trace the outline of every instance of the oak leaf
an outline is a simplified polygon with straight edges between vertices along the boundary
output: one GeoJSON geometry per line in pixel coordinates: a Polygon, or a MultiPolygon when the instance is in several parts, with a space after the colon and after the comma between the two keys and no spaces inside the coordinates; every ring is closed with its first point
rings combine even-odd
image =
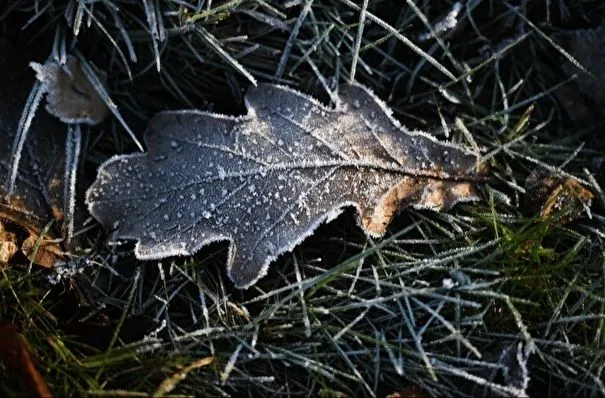
{"type": "Polygon", "coordinates": [[[425,133],[408,131],[394,119],[385,104],[364,87],[353,85],[340,87],[340,104],[332,109],[310,97],[285,87],[263,84],[249,90],[245,98],[248,111],[245,116],[233,117],[196,111],[174,111],[157,114],[150,123],[146,135],[149,151],[144,154],[122,155],[110,159],[100,167],[97,179],[87,192],[89,210],[106,228],[114,230],[115,239],[136,239],[135,254],[139,259],[158,259],[170,256],[192,254],[211,242],[230,241],[227,269],[229,276],[238,287],[249,287],[266,274],[269,263],[298,244],[322,223],[334,219],[347,207],[355,207],[363,231],[373,236],[382,236],[393,215],[403,206],[410,205],[418,208],[447,209],[458,202],[476,199],[472,183],[481,168],[474,154],[454,144],[440,142],[425,133]]]}

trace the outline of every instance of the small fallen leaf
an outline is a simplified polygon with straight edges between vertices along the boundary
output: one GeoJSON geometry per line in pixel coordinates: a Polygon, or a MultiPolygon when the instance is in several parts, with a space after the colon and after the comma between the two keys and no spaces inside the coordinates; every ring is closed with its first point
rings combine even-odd
{"type": "MultiPolygon", "coordinates": [[[[8,193],[8,176],[11,165],[11,153],[21,113],[29,91],[33,84],[33,79],[27,67],[27,63],[13,47],[5,40],[0,40],[0,106],[0,221],[7,220],[25,230],[32,236],[40,236],[51,222],[54,226],[49,229],[45,239],[61,238],[60,227],[63,221],[65,160],[61,154],[65,152],[66,129],[60,122],[44,112],[39,112],[34,119],[23,148],[18,175],[13,194],[8,193]]],[[[53,252],[61,252],[60,246],[54,242],[53,252]]]]}
{"type": "Polygon", "coordinates": [[[541,218],[544,220],[552,218],[556,215],[558,216],[557,222],[564,223],[571,221],[577,218],[586,210],[590,207],[594,194],[575,180],[571,178],[556,177],[546,170],[539,168],[533,170],[527,178],[525,184],[526,194],[525,196],[530,209],[534,213],[539,213],[541,218]]]}
{"type": "MultiPolygon", "coordinates": [[[[95,125],[101,122],[108,114],[107,106],[85,74],[79,62],[75,57],[68,55],[64,66],[50,59],[43,65],[32,61],[29,66],[36,72],[37,79],[43,84],[47,102],[46,110],[50,113],[66,123],[85,123],[91,125],[95,125]]],[[[101,84],[106,85],[107,76],[103,72],[97,71],[100,76],[101,84]]]]}
{"type": "Polygon", "coordinates": [[[44,379],[34,364],[31,351],[24,337],[17,330],[14,325],[8,322],[2,322],[0,325],[0,359],[8,370],[18,379],[21,389],[30,396],[42,398],[52,398],[52,395],[44,379]]]}
{"type": "Polygon", "coordinates": [[[160,112],[150,123],[146,137],[149,153],[113,157],[100,167],[97,179],[87,192],[89,210],[106,228],[115,230],[115,238],[136,239],[135,254],[139,259],[158,259],[170,256],[192,254],[213,241],[231,241],[227,267],[229,276],[238,287],[249,287],[267,272],[268,264],[281,254],[292,249],[320,225],[335,218],[347,207],[356,208],[363,231],[373,236],[382,236],[395,213],[403,206],[411,205],[417,208],[448,209],[458,202],[477,199],[471,182],[484,170],[477,163],[477,156],[454,144],[440,142],[425,133],[408,131],[394,119],[386,105],[366,88],[355,85],[340,87],[340,105],[332,110],[310,97],[285,87],[263,84],[249,90],[245,98],[248,111],[246,116],[232,117],[195,111],[160,112]]]}

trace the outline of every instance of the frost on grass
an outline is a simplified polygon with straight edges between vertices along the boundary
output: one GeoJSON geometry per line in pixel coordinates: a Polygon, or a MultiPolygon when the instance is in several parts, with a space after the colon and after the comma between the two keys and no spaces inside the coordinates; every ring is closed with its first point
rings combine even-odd
{"type": "Polygon", "coordinates": [[[46,113],[40,112],[31,122],[27,139],[22,142],[21,156],[19,160],[15,160],[12,155],[22,111],[27,101],[28,93],[34,82],[24,60],[20,58],[16,50],[5,41],[0,41],[0,89],[0,220],[15,224],[27,231],[29,236],[20,247],[26,254],[36,252],[35,262],[47,266],[52,266],[57,254],[60,250],[56,243],[50,243],[41,247],[38,237],[43,235],[47,240],[62,237],[59,229],[64,216],[63,207],[65,160],[61,155],[65,149],[66,130],[63,125],[46,113]],[[11,179],[10,174],[16,161],[20,163],[11,191],[11,179]]]}
{"type": "Polygon", "coordinates": [[[138,240],[134,253],[141,259],[156,259],[177,255],[187,255],[214,241],[229,241],[228,274],[238,287],[249,287],[267,272],[268,264],[281,254],[290,250],[323,223],[337,217],[347,206],[356,208],[361,227],[370,236],[382,236],[395,213],[402,207],[411,205],[417,208],[448,209],[458,202],[476,199],[472,182],[482,168],[475,155],[453,144],[439,142],[420,132],[411,132],[397,122],[386,105],[365,88],[354,85],[341,87],[339,106],[331,110],[310,97],[284,87],[264,84],[249,90],[246,96],[247,116],[235,117],[192,111],[163,112],[151,121],[147,133],[148,153],[118,156],[103,164],[96,180],[87,193],[87,203],[92,214],[106,227],[115,231],[115,238],[138,240]]]}
{"type": "MultiPolygon", "coordinates": [[[[50,59],[44,64],[31,62],[30,66],[36,73],[37,79],[43,84],[43,88],[46,93],[47,104],[46,108],[48,112],[66,123],[83,123],[95,125],[101,122],[109,112],[105,103],[85,74],[78,60],[74,56],[68,55],[64,66],[50,59]]],[[[99,73],[103,86],[106,82],[106,74],[99,73]]]]}

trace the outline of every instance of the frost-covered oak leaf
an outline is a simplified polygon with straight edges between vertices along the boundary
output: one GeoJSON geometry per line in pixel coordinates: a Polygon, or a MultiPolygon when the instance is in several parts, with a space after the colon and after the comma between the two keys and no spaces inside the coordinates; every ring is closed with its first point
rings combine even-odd
{"type": "Polygon", "coordinates": [[[298,244],[321,224],[336,217],[347,207],[356,208],[361,227],[368,235],[381,236],[397,210],[408,204],[418,208],[447,209],[456,203],[476,199],[471,182],[480,170],[476,156],[453,144],[439,142],[430,136],[407,130],[394,119],[386,105],[365,88],[355,85],[340,87],[340,105],[333,109],[326,107],[314,99],[286,87],[264,84],[249,90],[245,98],[248,111],[245,116],[233,117],[196,111],[175,111],[160,113],[150,121],[146,138],[149,149],[148,153],[116,156],[101,166],[97,179],[87,193],[87,203],[92,214],[118,238],[138,240],[134,251],[139,259],[160,259],[168,256],[192,254],[214,241],[229,241],[228,274],[238,287],[249,287],[266,274],[269,263],[298,244]]]}

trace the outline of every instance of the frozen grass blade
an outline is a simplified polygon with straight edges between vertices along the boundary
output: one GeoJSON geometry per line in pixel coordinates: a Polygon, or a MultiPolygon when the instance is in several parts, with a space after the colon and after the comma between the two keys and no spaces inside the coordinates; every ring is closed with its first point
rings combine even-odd
{"type": "Polygon", "coordinates": [[[146,15],[150,33],[152,40],[151,40],[153,49],[155,56],[156,68],[159,73],[161,69],[160,55],[158,42],[160,41],[160,28],[158,25],[158,21],[156,13],[156,7],[157,3],[152,5],[151,2],[154,0],[143,0],[146,15]]]}
{"type": "Polygon", "coordinates": [[[169,393],[176,388],[179,383],[185,379],[189,373],[193,371],[211,365],[215,359],[212,357],[206,357],[198,360],[194,361],[190,364],[176,372],[173,376],[164,380],[153,393],[153,397],[165,397],[169,393]]]}
{"type": "Polygon", "coordinates": [[[330,33],[335,27],[336,25],[332,23],[328,27],[322,34],[315,39],[313,43],[303,54],[300,58],[293,66],[288,73],[291,75],[295,72],[302,63],[307,61],[312,53],[316,51],[320,44],[322,44],[328,37],[330,33]]]}
{"type": "Polygon", "coordinates": [[[356,71],[359,55],[365,22],[368,3],[368,0],[364,0],[361,9],[359,19],[359,24],[353,52],[353,57],[351,63],[351,68],[349,76],[349,81],[353,82],[355,78],[356,71]]]}
{"type": "Polygon", "coordinates": [[[330,97],[331,101],[334,105],[338,105],[339,99],[338,95],[333,91],[328,83],[327,79],[323,76],[316,65],[311,59],[307,58],[306,62],[309,65],[325,91],[330,97]]]}
{"type": "MultiPolygon", "coordinates": [[[[414,298],[411,298],[412,301],[421,308],[422,308],[435,319],[437,319],[445,328],[449,330],[450,334],[449,338],[454,339],[457,343],[461,343],[474,355],[480,360],[482,356],[478,348],[475,347],[469,340],[462,336],[459,330],[441,315],[436,311],[419,300],[414,298]]],[[[457,308],[460,308],[460,304],[456,302],[457,308]]]]}
{"type": "Polygon", "coordinates": [[[436,360],[434,361],[436,366],[446,372],[459,377],[466,381],[470,381],[474,384],[488,388],[490,392],[506,397],[508,396],[519,397],[528,397],[527,392],[522,389],[507,386],[503,386],[472,374],[466,371],[448,365],[436,360]]]}
{"type": "Polygon", "coordinates": [[[332,339],[335,348],[340,355],[340,356],[346,363],[353,373],[355,381],[359,383],[363,386],[366,391],[367,395],[374,398],[376,395],[369,385],[368,385],[363,376],[362,376],[357,368],[355,363],[351,360],[347,354],[337,342],[332,339]]]}
{"type": "Polygon", "coordinates": [[[64,214],[65,236],[66,244],[69,245],[74,235],[74,222],[76,195],[76,182],[82,142],[80,124],[68,125],[68,132],[66,140],[65,163],[64,201],[65,203],[64,214]]]}
{"type": "Polygon", "coordinates": [[[590,185],[596,193],[598,195],[596,195],[600,202],[601,206],[605,207],[605,194],[603,190],[598,182],[595,178],[593,174],[591,173],[586,169],[583,170],[587,180],[590,184],[590,185]]]}
{"type": "Polygon", "coordinates": [[[285,71],[286,63],[289,59],[291,50],[298,35],[300,29],[308,14],[310,10],[314,0],[305,0],[304,5],[301,11],[296,20],[295,24],[291,30],[290,35],[282,52],[278,66],[275,72],[275,78],[280,79],[285,71]]]}
{"type": "Polygon", "coordinates": [[[240,63],[227,52],[223,49],[221,45],[216,38],[205,29],[201,27],[196,26],[195,30],[199,35],[210,47],[213,50],[224,60],[233,67],[240,73],[245,77],[255,86],[257,85],[257,81],[249,71],[244,68],[240,63]]]}
{"type": "MultiPolygon", "coordinates": [[[[48,10],[52,5],[53,4],[49,1],[42,8],[36,10],[34,15],[28,19],[26,23],[21,27],[21,30],[25,30],[32,24],[38,20],[44,13],[48,11],[48,10]]],[[[1,20],[1,15],[0,18],[1,20]]]]}
{"type": "Polygon", "coordinates": [[[587,74],[592,75],[590,71],[586,70],[573,56],[566,51],[540,29],[531,21],[516,8],[506,3],[503,4],[512,11],[537,33],[547,42],[552,46],[562,55],[570,62],[580,70],[587,74]]]}
{"type": "Polygon", "coordinates": [[[311,335],[311,327],[304,295],[304,291],[300,287],[301,281],[302,283],[302,278],[296,257],[293,256],[293,263],[295,268],[295,272],[297,283],[299,286],[299,296],[302,308],[303,316],[303,322],[305,329],[305,335],[308,339],[311,335]]]}
{"type": "Polygon", "coordinates": [[[221,381],[222,385],[226,384],[234,368],[238,358],[243,345],[241,344],[240,343],[230,357],[221,375],[221,381]]]}
{"type": "Polygon", "coordinates": [[[77,0],[78,5],[76,11],[76,12],[73,23],[73,33],[75,37],[77,37],[80,31],[80,30],[82,23],[82,19],[84,14],[85,4],[83,0],[77,0]]]}
{"type": "Polygon", "coordinates": [[[451,53],[448,47],[441,38],[438,33],[442,32],[445,30],[455,27],[457,22],[455,19],[462,6],[460,3],[455,3],[454,7],[446,19],[446,23],[439,26],[435,26],[435,28],[431,25],[427,18],[414,2],[413,0],[406,0],[406,2],[422,22],[429,30],[431,35],[437,42],[443,51],[444,55],[448,58],[453,65],[461,69],[457,62],[451,53]]]}
{"type": "Polygon", "coordinates": [[[199,20],[207,18],[210,16],[222,13],[227,12],[231,9],[236,7],[244,2],[246,0],[230,0],[223,3],[218,6],[211,8],[211,0],[206,3],[207,8],[205,11],[197,12],[193,15],[188,17],[186,21],[188,23],[194,23],[199,20]]]}
{"type": "Polygon", "coordinates": [[[134,134],[119,112],[117,106],[113,101],[97,76],[94,70],[83,55],[76,49],[75,51],[75,55],[78,59],[83,70],[86,76],[92,84],[99,95],[110,110],[122,125],[140,151],[144,151],[143,147],[134,134]]]}
{"type": "Polygon", "coordinates": [[[414,317],[407,294],[403,296],[403,301],[405,305],[405,310],[399,303],[401,315],[403,319],[405,325],[413,340],[415,346],[431,380],[436,382],[438,378],[434,368],[425,351],[423,346],[421,337],[417,334],[416,330],[415,325],[412,324],[412,320],[414,320],[414,317]]]}
{"type": "MultiPolygon", "coordinates": [[[[392,34],[399,40],[424,59],[453,81],[456,81],[456,77],[446,68],[430,55],[417,46],[406,37],[401,34],[390,25],[370,12],[367,12],[367,18],[374,22],[392,34]]],[[[357,11],[361,10],[359,6],[349,0],[341,0],[341,1],[357,11]]]]}
{"type": "Polygon", "coordinates": [[[335,343],[337,343],[340,338],[347,333],[359,322],[364,319],[368,312],[369,312],[369,308],[366,308],[360,315],[348,324],[337,333],[332,338],[335,343]]]}
{"type": "MultiPolygon", "coordinates": [[[[96,25],[104,34],[118,54],[123,63],[125,69],[127,73],[130,80],[132,80],[132,73],[128,62],[125,56],[117,43],[113,37],[111,36],[102,23],[100,23],[96,17],[88,9],[84,8],[88,14],[91,21],[95,23],[96,25]]],[[[132,45],[127,35],[124,38],[128,48],[130,55],[131,59],[136,63],[136,55],[131,47],[132,45]]],[[[115,18],[116,25],[118,25],[119,18],[115,18]]],[[[123,27],[119,30],[123,31],[123,27]]]]}
{"type": "MultiPolygon", "coordinates": [[[[428,23],[428,19],[423,21],[428,28],[430,32],[422,34],[418,37],[419,41],[424,41],[433,38],[440,40],[439,34],[447,31],[456,27],[458,23],[457,18],[460,12],[463,7],[460,2],[456,2],[453,6],[450,12],[443,19],[438,22],[433,26],[428,23]]],[[[409,1],[408,2],[409,5],[414,8],[417,15],[422,19],[424,18],[424,14],[420,13],[416,12],[417,7],[413,2],[409,1]]]]}
{"type": "Polygon", "coordinates": [[[6,181],[7,195],[9,196],[13,195],[18,174],[18,170],[24,146],[31,124],[42,98],[44,92],[44,87],[40,82],[36,81],[34,84],[23,109],[22,114],[17,129],[11,152],[10,166],[8,174],[8,180],[6,181]]]}
{"type": "Polygon", "coordinates": [[[452,81],[444,84],[440,86],[440,90],[444,90],[457,83],[471,76],[481,69],[491,64],[496,60],[502,58],[507,52],[516,47],[530,36],[530,33],[525,33],[517,37],[511,42],[500,48],[479,64],[459,76],[452,81]]]}
{"type": "MultiPolygon", "coordinates": [[[[132,41],[128,32],[124,25],[124,24],[119,16],[117,11],[112,10],[112,14],[115,24],[121,35],[123,40],[127,47],[130,59],[133,63],[137,63],[137,58],[132,41]]],[[[132,76],[128,67],[129,76],[132,76]]],[[[92,14],[91,17],[92,19],[92,14]]]]}

